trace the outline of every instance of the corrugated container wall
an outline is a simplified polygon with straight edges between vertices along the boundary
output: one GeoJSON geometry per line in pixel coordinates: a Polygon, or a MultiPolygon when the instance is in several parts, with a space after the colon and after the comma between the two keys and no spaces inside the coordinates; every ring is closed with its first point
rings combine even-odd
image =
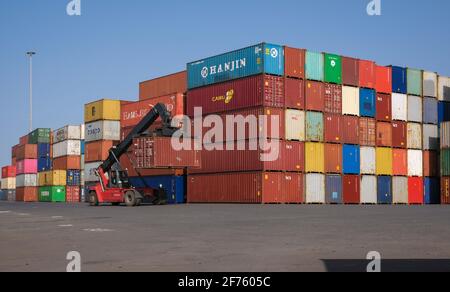
{"type": "Polygon", "coordinates": [[[320,143],[306,143],[305,146],[305,171],[308,173],[324,173],[325,171],[325,161],[324,163],[325,155],[325,149],[324,144],[320,143]]]}
{"type": "Polygon", "coordinates": [[[426,97],[430,97],[437,98],[438,90],[438,78],[437,73],[424,71],[423,76],[423,95],[426,97]]]}
{"type": "Polygon", "coordinates": [[[392,92],[392,70],[390,67],[376,66],[376,90],[378,93],[382,93],[389,94],[392,92]]]}
{"type": "Polygon", "coordinates": [[[320,82],[308,81],[306,82],[305,93],[305,99],[306,103],[305,106],[306,110],[317,111],[323,112],[325,108],[325,87],[324,83],[320,82]]]}
{"type": "Polygon", "coordinates": [[[343,188],[342,181],[342,176],[338,175],[327,175],[326,178],[326,203],[329,204],[342,204],[343,200],[342,193],[342,186],[343,188]]]}
{"type": "Polygon", "coordinates": [[[342,122],[344,129],[342,135],[342,141],[343,143],[356,145],[359,144],[359,139],[360,141],[359,134],[360,134],[359,129],[359,118],[354,116],[343,116],[342,118],[342,122]]]}
{"type": "Polygon", "coordinates": [[[307,174],[306,177],[306,203],[311,204],[324,204],[326,201],[326,196],[325,175],[321,174],[307,174]]]}
{"type": "Polygon", "coordinates": [[[323,113],[315,112],[307,112],[306,115],[306,141],[313,142],[323,142],[324,138],[324,118],[323,113]]]}
{"type": "Polygon", "coordinates": [[[375,176],[362,176],[361,179],[361,203],[364,204],[377,204],[377,177],[375,176]]]}
{"type": "Polygon", "coordinates": [[[392,119],[392,101],[391,94],[387,94],[377,93],[376,110],[376,119],[379,121],[383,121],[390,122],[392,119]]]}
{"type": "Polygon", "coordinates": [[[394,120],[407,121],[408,119],[408,99],[407,95],[403,94],[392,93],[392,119],[394,120]]]}
{"type": "Polygon", "coordinates": [[[290,78],[286,78],[285,81],[284,88],[285,86],[285,105],[287,108],[296,109],[301,109],[301,110],[305,109],[305,81],[303,80],[290,78]]]}
{"type": "Polygon", "coordinates": [[[407,176],[408,174],[408,151],[405,149],[394,149],[392,150],[393,156],[393,175],[396,176],[407,176]]]}
{"type": "Polygon", "coordinates": [[[423,143],[422,132],[422,125],[417,123],[408,123],[408,136],[407,147],[410,149],[421,149],[423,148],[422,141],[423,143]]]}
{"type": "Polygon", "coordinates": [[[392,92],[395,93],[403,94],[407,94],[407,70],[404,68],[396,66],[392,66],[392,92]]]}
{"type": "Polygon", "coordinates": [[[392,189],[392,177],[390,176],[379,176],[377,179],[377,198],[378,204],[392,204],[393,200],[392,189]]]}
{"type": "Polygon", "coordinates": [[[438,123],[438,102],[436,98],[430,97],[432,98],[426,97],[424,97],[423,102],[423,123],[428,124],[433,124],[437,125],[438,123]]]}
{"type": "Polygon", "coordinates": [[[359,60],[357,59],[346,57],[342,57],[342,69],[343,73],[342,78],[344,86],[345,85],[356,87],[360,86],[359,85],[359,60]]]}
{"type": "Polygon", "coordinates": [[[73,126],[69,125],[54,131],[53,136],[53,143],[57,143],[61,142],[65,140],[81,140],[81,127],[79,126],[73,126]]]}
{"type": "Polygon", "coordinates": [[[324,81],[328,83],[341,84],[342,84],[342,60],[341,56],[336,55],[332,54],[324,54],[324,81]]]}
{"type": "Polygon", "coordinates": [[[343,135],[342,134],[344,130],[342,119],[342,116],[338,114],[325,114],[324,117],[324,141],[327,143],[341,143],[343,135]]]}
{"type": "Polygon", "coordinates": [[[409,122],[413,122],[422,123],[423,119],[423,101],[422,97],[410,95],[408,97],[408,120],[409,122]]]}
{"type": "Polygon", "coordinates": [[[424,173],[424,177],[438,177],[440,176],[439,157],[439,152],[431,151],[424,151],[423,153],[424,173]]]}
{"type": "Polygon", "coordinates": [[[419,70],[408,68],[407,71],[407,93],[411,95],[422,96],[423,92],[423,74],[421,70],[419,70]]]}
{"type": "Polygon", "coordinates": [[[305,129],[305,113],[304,111],[294,110],[286,110],[286,127],[285,125],[286,131],[286,139],[289,140],[305,141],[306,136],[305,129]]]}
{"type": "Polygon", "coordinates": [[[450,122],[445,122],[441,124],[440,136],[441,138],[441,145],[440,145],[442,149],[449,148],[450,148],[450,122]]]}
{"type": "Polygon", "coordinates": [[[87,123],[102,120],[107,120],[120,121],[120,113],[121,101],[115,100],[108,100],[104,99],[99,101],[93,102],[85,105],[85,122],[87,123]]]}
{"type": "Polygon", "coordinates": [[[362,88],[360,90],[360,115],[363,117],[370,117],[375,118],[376,114],[376,93],[374,90],[362,88]]]}
{"type": "Polygon", "coordinates": [[[441,203],[444,204],[450,204],[450,177],[442,177],[441,180],[441,203]]]}
{"type": "Polygon", "coordinates": [[[120,121],[109,121],[103,120],[105,121],[98,121],[91,123],[85,124],[85,142],[92,142],[102,140],[109,140],[120,141],[120,121]]]}
{"type": "Polygon", "coordinates": [[[360,152],[361,150],[361,159],[360,164],[361,174],[368,175],[375,175],[376,173],[376,148],[372,147],[361,147],[360,152]]]}
{"type": "Polygon", "coordinates": [[[438,79],[438,99],[441,101],[450,102],[450,77],[439,76],[438,79]]]}
{"type": "Polygon", "coordinates": [[[380,148],[376,148],[376,161],[377,175],[383,175],[392,176],[393,174],[393,152],[392,148],[386,148],[378,147],[380,148]]]}
{"type": "Polygon", "coordinates": [[[297,49],[288,47],[284,47],[285,61],[285,76],[294,78],[305,79],[305,58],[306,50],[302,49],[297,49]]]}
{"type": "Polygon", "coordinates": [[[306,68],[306,79],[311,80],[320,81],[324,81],[324,55],[325,54],[308,51],[306,53],[305,70],[306,68]]]}
{"type": "Polygon", "coordinates": [[[359,75],[360,79],[359,80],[359,86],[363,88],[367,88],[374,89],[376,85],[376,66],[375,62],[364,60],[360,60],[359,62],[360,66],[359,75]]]}
{"type": "Polygon", "coordinates": [[[324,110],[325,113],[338,114],[342,114],[342,85],[330,84],[326,83],[324,87],[324,101],[325,105],[324,110]]]}
{"type": "Polygon", "coordinates": [[[423,152],[420,150],[408,150],[408,176],[415,177],[422,177],[423,175],[423,152]]]}
{"type": "Polygon", "coordinates": [[[341,174],[342,172],[342,164],[343,166],[342,156],[343,152],[342,151],[342,145],[338,144],[325,144],[325,173],[330,173],[341,174]]]}
{"type": "Polygon", "coordinates": [[[439,131],[438,126],[434,125],[423,125],[423,150],[439,150],[439,131]]]}
{"type": "Polygon", "coordinates": [[[408,135],[407,122],[395,121],[393,122],[392,123],[392,137],[393,141],[392,142],[392,146],[395,148],[407,148],[407,139],[408,135]]]}
{"type": "Polygon", "coordinates": [[[393,184],[392,182],[393,190],[393,203],[396,204],[408,204],[409,202],[408,182],[408,178],[406,177],[393,177],[393,184]]]}
{"type": "Polygon", "coordinates": [[[359,89],[355,87],[353,87],[343,86],[343,97],[342,114],[346,115],[350,115],[359,116],[360,114],[360,102],[359,89]]]}
{"type": "Polygon", "coordinates": [[[181,72],[162,77],[146,81],[141,82],[139,85],[139,99],[142,100],[155,97],[169,95],[175,93],[185,93],[187,90],[187,71],[183,71],[181,72]]]}
{"type": "Polygon", "coordinates": [[[360,146],[352,145],[344,145],[343,148],[343,173],[346,174],[360,174],[360,146]]]}
{"type": "Polygon", "coordinates": [[[441,152],[440,157],[441,155],[441,175],[444,176],[450,176],[450,149],[442,149],[441,152]]]}
{"type": "Polygon", "coordinates": [[[343,178],[343,199],[345,204],[360,204],[361,200],[361,180],[360,176],[356,175],[344,175],[343,178]]]}

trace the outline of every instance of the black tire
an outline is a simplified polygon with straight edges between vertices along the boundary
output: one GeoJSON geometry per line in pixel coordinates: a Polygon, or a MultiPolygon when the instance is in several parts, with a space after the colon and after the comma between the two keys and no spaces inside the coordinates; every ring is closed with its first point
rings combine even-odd
{"type": "Polygon", "coordinates": [[[117,206],[115,207],[120,206],[121,203],[112,203],[112,206],[117,206]]]}
{"type": "Polygon", "coordinates": [[[131,191],[129,191],[125,193],[125,198],[124,198],[126,206],[129,207],[133,207],[137,206],[138,198],[137,200],[135,192],[131,191]]]}
{"type": "Polygon", "coordinates": [[[93,207],[99,206],[99,202],[96,192],[92,191],[89,194],[89,202],[90,206],[94,206],[93,207]]]}
{"type": "Polygon", "coordinates": [[[136,206],[141,206],[143,201],[142,199],[137,199],[136,206]]]}

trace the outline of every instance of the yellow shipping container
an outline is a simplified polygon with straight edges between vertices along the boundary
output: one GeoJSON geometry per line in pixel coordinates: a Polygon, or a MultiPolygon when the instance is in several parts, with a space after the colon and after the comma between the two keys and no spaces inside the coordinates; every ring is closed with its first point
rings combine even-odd
{"type": "Polygon", "coordinates": [[[38,174],[38,186],[41,187],[46,186],[46,178],[49,172],[41,172],[39,173],[38,174]]]}
{"type": "Polygon", "coordinates": [[[121,115],[121,101],[115,100],[110,100],[105,99],[94,102],[85,105],[85,123],[94,122],[94,121],[105,120],[120,121],[121,115]]]}
{"type": "Polygon", "coordinates": [[[50,171],[45,173],[45,186],[66,186],[67,180],[67,172],[64,170],[53,170],[55,171],[50,171]]]}
{"type": "Polygon", "coordinates": [[[324,173],[325,171],[325,147],[323,143],[305,143],[305,171],[308,173],[324,173]]]}
{"type": "Polygon", "coordinates": [[[376,164],[377,172],[376,170],[377,175],[383,175],[392,176],[393,174],[393,152],[392,148],[377,148],[376,151],[376,164]]]}

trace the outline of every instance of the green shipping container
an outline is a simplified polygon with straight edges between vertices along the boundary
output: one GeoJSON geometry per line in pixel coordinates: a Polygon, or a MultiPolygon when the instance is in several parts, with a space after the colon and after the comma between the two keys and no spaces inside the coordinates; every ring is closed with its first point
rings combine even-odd
{"type": "Polygon", "coordinates": [[[323,142],[324,140],[324,118],[323,113],[317,112],[307,112],[306,119],[306,140],[309,142],[323,142]]]}
{"type": "Polygon", "coordinates": [[[66,188],[62,186],[54,186],[50,187],[40,187],[39,190],[39,201],[42,202],[66,202],[66,188]]]}
{"type": "Polygon", "coordinates": [[[29,144],[49,144],[50,142],[51,129],[45,128],[39,128],[29,134],[29,144]]]}
{"type": "Polygon", "coordinates": [[[441,152],[441,176],[450,176],[450,149],[442,149],[441,152]]]}
{"type": "Polygon", "coordinates": [[[324,56],[322,53],[318,53],[307,51],[306,54],[306,77],[308,80],[323,81],[324,81],[324,56]]]}
{"type": "Polygon", "coordinates": [[[324,71],[325,77],[325,82],[338,84],[342,84],[342,57],[337,55],[331,54],[326,54],[324,55],[325,65],[324,71]]]}
{"type": "Polygon", "coordinates": [[[422,96],[422,90],[423,82],[422,78],[423,74],[421,70],[412,69],[408,68],[407,71],[407,93],[412,95],[421,96],[422,96]]]}

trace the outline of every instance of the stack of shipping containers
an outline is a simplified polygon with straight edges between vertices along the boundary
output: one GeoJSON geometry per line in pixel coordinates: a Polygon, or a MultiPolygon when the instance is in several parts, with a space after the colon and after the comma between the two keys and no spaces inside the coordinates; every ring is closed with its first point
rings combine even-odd
{"type": "Polygon", "coordinates": [[[16,179],[16,167],[14,166],[6,166],[2,168],[2,174],[0,194],[0,201],[15,201],[16,179]]]}
{"type": "Polygon", "coordinates": [[[445,122],[441,124],[441,196],[443,204],[450,204],[450,122],[445,122]]]}

